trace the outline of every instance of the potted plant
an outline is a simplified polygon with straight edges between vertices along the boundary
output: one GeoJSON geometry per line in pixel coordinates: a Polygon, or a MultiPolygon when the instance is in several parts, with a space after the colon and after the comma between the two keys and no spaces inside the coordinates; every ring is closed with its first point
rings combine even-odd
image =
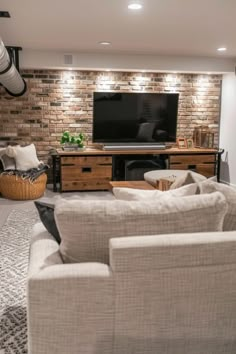
{"type": "Polygon", "coordinates": [[[66,132],[63,132],[60,142],[63,146],[63,149],[66,150],[73,150],[84,149],[85,138],[85,134],[81,133],[73,135],[68,131],[64,131],[66,132]]]}

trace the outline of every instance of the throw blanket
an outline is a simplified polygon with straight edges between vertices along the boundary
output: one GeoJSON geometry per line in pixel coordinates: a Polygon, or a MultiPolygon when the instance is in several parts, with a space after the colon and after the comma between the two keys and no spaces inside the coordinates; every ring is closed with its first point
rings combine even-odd
{"type": "Polygon", "coordinates": [[[38,168],[33,168],[26,171],[14,170],[7,170],[2,172],[1,174],[14,175],[23,179],[29,179],[29,180],[32,184],[41,174],[45,173],[45,171],[49,169],[49,165],[45,164],[40,164],[38,168]]]}

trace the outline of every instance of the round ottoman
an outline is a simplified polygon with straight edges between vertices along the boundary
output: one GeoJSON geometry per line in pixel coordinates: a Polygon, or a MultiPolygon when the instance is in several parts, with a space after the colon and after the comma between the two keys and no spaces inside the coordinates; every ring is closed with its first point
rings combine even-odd
{"type": "Polygon", "coordinates": [[[206,177],[200,174],[193,171],[187,170],[175,170],[167,169],[163,170],[161,169],[159,170],[155,170],[148,172],[144,173],[144,179],[149,183],[155,187],[157,186],[157,183],[160,179],[165,178],[171,178],[175,179],[181,176],[183,176],[187,174],[188,172],[192,172],[191,173],[196,182],[200,182],[206,179],[206,177]]]}
{"type": "Polygon", "coordinates": [[[22,179],[21,177],[14,175],[10,175],[4,174],[0,175],[0,192],[4,198],[15,200],[28,200],[37,199],[43,195],[46,187],[47,176],[44,172],[43,174],[39,176],[36,180],[32,182],[28,179],[22,179]]]}

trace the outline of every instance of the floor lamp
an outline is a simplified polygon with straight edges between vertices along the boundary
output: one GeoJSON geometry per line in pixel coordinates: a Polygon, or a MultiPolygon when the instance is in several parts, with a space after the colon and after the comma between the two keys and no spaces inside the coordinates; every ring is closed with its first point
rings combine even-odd
{"type": "Polygon", "coordinates": [[[2,40],[0,38],[0,82],[5,88],[8,93],[13,96],[19,96],[23,95],[26,91],[27,88],[26,83],[14,65],[12,56],[10,55],[9,54],[2,40]]]}

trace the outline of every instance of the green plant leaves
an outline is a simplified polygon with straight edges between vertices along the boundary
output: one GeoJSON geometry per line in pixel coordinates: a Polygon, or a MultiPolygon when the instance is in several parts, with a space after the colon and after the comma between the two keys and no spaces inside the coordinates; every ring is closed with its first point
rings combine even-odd
{"type": "Polygon", "coordinates": [[[77,144],[79,148],[80,147],[84,147],[85,135],[82,133],[81,133],[74,135],[70,134],[70,132],[68,131],[64,131],[60,141],[61,144],[77,144]]]}

